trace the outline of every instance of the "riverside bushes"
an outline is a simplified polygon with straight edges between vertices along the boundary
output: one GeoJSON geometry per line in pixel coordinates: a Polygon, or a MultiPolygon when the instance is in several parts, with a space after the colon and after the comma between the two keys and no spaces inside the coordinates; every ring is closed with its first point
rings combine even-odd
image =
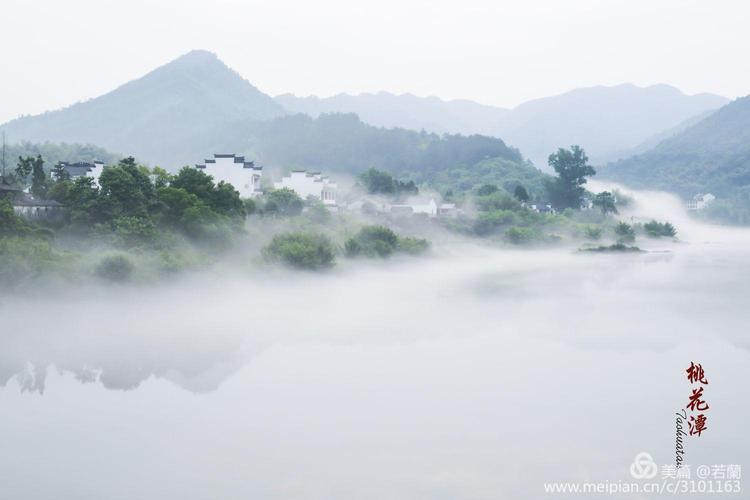
{"type": "Polygon", "coordinates": [[[412,237],[400,237],[395,232],[388,228],[383,226],[365,226],[354,236],[347,240],[344,247],[347,257],[386,258],[397,252],[413,254],[418,254],[423,252],[428,248],[429,244],[426,240],[412,237]]]}
{"type": "Polygon", "coordinates": [[[2,264],[0,268],[0,283],[13,285],[25,280],[47,275],[61,274],[68,270],[70,261],[65,254],[55,251],[48,240],[31,236],[0,237],[0,260],[2,264]]]}
{"type": "Polygon", "coordinates": [[[297,232],[289,232],[274,236],[272,240],[261,252],[267,261],[281,263],[297,269],[318,270],[332,267],[335,262],[335,248],[331,240],[327,236],[320,234],[297,232]]]}
{"type": "Polygon", "coordinates": [[[660,223],[654,220],[643,225],[643,228],[647,236],[654,238],[665,237],[675,237],[677,233],[676,228],[672,224],[668,222],[660,223]]]}
{"type": "Polygon", "coordinates": [[[135,266],[131,260],[126,256],[122,254],[114,254],[103,258],[97,266],[95,270],[96,275],[105,280],[116,282],[125,282],[131,279],[135,271],[135,266]]]}

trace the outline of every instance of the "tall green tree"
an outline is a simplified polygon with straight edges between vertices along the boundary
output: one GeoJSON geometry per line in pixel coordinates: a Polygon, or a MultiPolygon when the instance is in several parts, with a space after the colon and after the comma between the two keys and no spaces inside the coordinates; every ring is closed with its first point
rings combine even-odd
{"type": "Polygon", "coordinates": [[[217,184],[213,191],[210,204],[215,211],[236,219],[243,219],[246,215],[245,207],[238,191],[229,183],[222,181],[217,184]]]}
{"type": "Polygon", "coordinates": [[[515,198],[521,202],[527,202],[529,199],[529,195],[527,191],[524,187],[524,186],[519,184],[515,187],[514,194],[515,198]]]}
{"type": "Polygon", "coordinates": [[[183,167],[171,181],[170,186],[194,195],[214,211],[219,214],[235,219],[243,219],[246,215],[245,208],[239,193],[232,184],[222,181],[215,185],[213,177],[200,170],[193,167],[183,167]]]}
{"type": "Polygon", "coordinates": [[[53,179],[57,182],[62,182],[70,179],[70,174],[59,161],[52,169],[51,174],[53,179]]]}
{"type": "Polygon", "coordinates": [[[29,156],[23,157],[19,156],[17,166],[15,170],[17,176],[19,181],[24,182],[28,179],[32,172],[33,168],[34,156],[29,156]]]}
{"type": "Polygon", "coordinates": [[[89,224],[105,220],[106,216],[100,208],[99,195],[99,190],[95,184],[93,177],[81,176],[72,181],[65,181],[55,186],[66,186],[59,195],[63,198],[54,198],[64,204],[72,222],[83,224],[89,224]]]}
{"type": "Polygon", "coordinates": [[[213,177],[207,174],[201,170],[193,167],[186,166],[182,168],[172,180],[170,186],[184,190],[195,195],[202,200],[207,201],[211,199],[214,189],[214,182],[213,177]]]}
{"type": "Polygon", "coordinates": [[[592,202],[594,207],[599,208],[604,215],[611,213],[618,214],[618,212],[613,194],[610,192],[605,191],[597,194],[594,198],[592,202]]]}
{"type": "Polygon", "coordinates": [[[396,190],[393,178],[389,173],[372,168],[371,168],[360,175],[360,181],[368,193],[373,194],[394,194],[396,190]]]}
{"type": "Polygon", "coordinates": [[[41,197],[45,196],[49,187],[48,177],[44,169],[44,161],[41,155],[29,156],[24,157],[20,156],[15,172],[18,179],[22,184],[25,184],[31,176],[31,190],[32,194],[41,197]]]}
{"type": "Polygon", "coordinates": [[[41,198],[45,197],[49,188],[49,180],[47,174],[44,169],[44,161],[40,155],[39,155],[32,161],[31,186],[31,193],[41,198]]]}
{"type": "Polygon", "coordinates": [[[555,153],[549,156],[548,163],[558,175],[548,186],[548,191],[552,202],[559,208],[580,208],[585,191],[583,187],[587,182],[587,178],[596,174],[595,169],[588,164],[588,158],[581,146],[573,145],[570,150],[561,148],[555,153]]]}
{"type": "Polygon", "coordinates": [[[123,216],[143,216],[148,214],[149,208],[156,202],[155,191],[147,170],[140,168],[132,157],[128,157],[116,165],[104,169],[99,178],[101,209],[112,218],[123,216]]]}
{"type": "Polygon", "coordinates": [[[288,188],[283,188],[268,192],[264,197],[265,204],[263,210],[265,214],[273,215],[290,216],[300,215],[304,207],[304,202],[295,191],[288,188]]]}
{"type": "Polygon", "coordinates": [[[20,217],[16,215],[10,200],[5,197],[0,197],[0,237],[5,236],[12,236],[22,234],[28,230],[28,226],[20,217]]]}

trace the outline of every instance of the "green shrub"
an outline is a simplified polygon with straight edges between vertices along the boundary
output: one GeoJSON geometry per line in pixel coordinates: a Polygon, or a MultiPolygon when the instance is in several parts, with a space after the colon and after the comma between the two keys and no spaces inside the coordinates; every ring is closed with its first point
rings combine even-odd
{"type": "Polygon", "coordinates": [[[397,247],[398,251],[410,254],[415,255],[425,252],[430,246],[429,242],[425,239],[418,238],[412,237],[400,237],[398,241],[397,247]]]}
{"type": "Polygon", "coordinates": [[[251,215],[257,212],[257,204],[255,200],[251,198],[246,198],[242,200],[243,202],[245,211],[247,215],[251,215]]]}
{"type": "Polygon", "coordinates": [[[599,240],[602,235],[602,231],[601,227],[592,225],[587,225],[584,229],[584,233],[587,238],[593,240],[599,240]]]}
{"type": "Polygon", "coordinates": [[[676,228],[672,224],[668,222],[660,223],[654,220],[643,225],[643,229],[649,237],[656,238],[663,237],[674,237],[677,233],[676,228]]]}
{"type": "Polygon", "coordinates": [[[344,245],[344,251],[347,257],[356,257],[362,254],[362,245],[354,238],[349,238],[344,245]]]}
{"type": "Polygon", "coordinates": [[[515,226],[506,230],[505,235],[506,240],[513,244],[517,245],[526,244],[530,243],[536,239],[536,235],[534,231],[528,228],[516,227],[515,226]]]}
{"type": "Polygon", "coordinates": [[[615,227],[614,232],[618,238],[618,242],[621,243],[631,242],[635,240],[635,232],[632,226],[624,222],[619,222],[615,227]]]}
{"type": "Polygon", "coordinates": [[[604,253],[613,252],[615,253],[620,252],[642,252],[641,248],[634,246],[628,246],[622,243],[618,243],[607,246],[603,245],[593,247],[588,247],[579,249],[579,251],[586,252],[604,253]]]}
{"type": "Polygon", "coordinates": [[[180,253],[172,251],[163,251],[159,253],[157,264],[159,272],[169,275],[177,274],[182,271],[187,267],[187,263],[185,257],[180,253]]]}
{"type": "Polygon", "coordinates": [[[477,189],[477,195],[480,196],[486,196],[490,195],[499,191],[499,187],[493,184],[484,184],[477,189]]]}
{"type": "Polygon", "coordinates": [[[331,213],[328,209],[323,203],[319,202],[314,202],[309,208],[305,213],[305,214],[310,221],[317,224],[325,224],[331,221],[331,213]]]}
{"type": "Polygon", "coordinates": [[[299,215],[302,211],[304,207],[304,201],[298,196],[296,192],[288,188],[281,188],[283,189],[273,190],[264,196],[264,204],[263,211],[264,215],[293,216],[299,215]]]}
{"type": "Polygon", "coordinates": [[[488,235],[494,231],[498,227],[511,225],[520,222],[517,214],[509,210],[495,210],[493,211],[480,214],[474,223],[473,228],[474,233],[480,236],[488,235]]]}
{"type": "Polygon", "coordinates": [[[352,238],[345,245],[346,256],[353,257],[361,255],[368,257],[379,257],[384,258],[390,256],[396,249],[398,242],[398,236],[389,228],[382,226],[365,226],[352,238]]]}
{"type": "Polygon", "coordinates": [[[26,279],[39,277],[43,275],[64,271],[68,260],[64,255],[54,251],[47,240],[30,237],[0,237],[0,277],[0,283],[15,284],[26,279]]]}
{"type": "Polygon", "coordinates": [[[498,191],[482,196],[475,197],[475,203],[478,210],[488,212],[498,210],[518,210],[522,207],[519,201],[506,193],[498,191]]]}
{"type": "Polygon", "coordinates": [[[51,242],[55,237],[55,233],[52,229],[45,227],[37,227],[32,230],[31,235],[34,238],[51,242]]]}
{"type": "Polygon", "coordinates": [[[329,238],[323,234],[303,233],[294,232],[276,235],[269,244],[262,251],[264,258],[269,261],[282,263],[295,268],[314,270],[332,267],[335,261],[335,247],[329,238]]]}
{"type": "Polygon", "coordinates": [[[25,234],[30,231],[29,225],[22,219],[16,215],[10,200],[5,197],[0,197],[0,237],[5,236],[15,236],[25,234]]]}
{"type": "Polygon", "coordinates": [[[119,244],[127,248],[147,244],[154,241],[157,234],[157,230],[150,218],[137,216],[124,216],[116,218],[112,222],[112,231],[119,244]]]}
{"type": "Polygon", "coordinates": [[[395,232],[388,228],[383,226],[365,226],[353,237],[348,239],[344,246],[345,254],[349,257],[387,258],[396,252],[408,253],[414,255],[424,252],[430,246],[427,240],[411,237],[400,237],[395,232]]]}
{"type": "Polygon", "coordinates": [[[103,279],[115,282],[124,282],[131,279],[135,270],[135,266],[127,256],[120,254],[116,254],[105,257],[100,261],[95,270],[96,275],[103,279]]]}

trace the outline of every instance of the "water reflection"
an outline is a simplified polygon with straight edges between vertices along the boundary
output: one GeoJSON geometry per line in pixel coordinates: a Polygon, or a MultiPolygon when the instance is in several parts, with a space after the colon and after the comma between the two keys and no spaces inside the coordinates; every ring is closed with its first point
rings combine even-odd
{"type": "Polygon", "coordinates": [[[655,253],[634,255],[582,255],[568,249],[510,252],[459,242],[433,258],[340,268],[327,275],[294,274],[193,277],[179,284],[141,289],[88,289],[41,297],[5,296],[0,305],[4,328],[0,331],[0,441],[7,452],[0,455],[0,497],[18,499],[74,498],[89,499],[321,498],[328,499],[541,498],[543,481],[628,480],[628,466],[637,452],[649,451],[660,464],[671,462],[674,451],[674,411],[685,404],[687,385],[683,371],[692,359],[703,363],[711,383],[711,432],[689,443],[689,464],[750,463],[745,373],[748,365],[747,298],[750,291],[749,231],[681,224],[682,242],[644,242],[655,253]]]}

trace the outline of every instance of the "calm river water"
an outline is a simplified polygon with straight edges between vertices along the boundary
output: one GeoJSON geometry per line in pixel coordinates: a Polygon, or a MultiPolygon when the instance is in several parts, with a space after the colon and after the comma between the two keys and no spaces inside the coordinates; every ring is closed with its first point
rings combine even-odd
{"type": "MultiPolygon", "coordinates": [[[[517,251],[493,249],[463,242],[445,246],[431,258],[339,269],[327,275],[283,274],[202,276],[152,288],[89,288],[0,298],[0,499],[532,499],[564,497],[544,493],[544,482],[633,481],[629,468],[638,452],[649,452],[658,465],[675,463],[675,413],[686,406],[692,387],[684,374],[691,361],[702,363],[706,373],[707,431],[684,439],[686,464],[750,464],[748,373],[750,366],[750,231],[690,223],[671,197],[642,194],[632,216],[666,210],[680,231],[680,242],[645,241],[649,253],[633,255],[582,255],[568,249],[517,251]]],[[[608,498],[655,498],[659,496],[627,494],[608,498]]]]}

